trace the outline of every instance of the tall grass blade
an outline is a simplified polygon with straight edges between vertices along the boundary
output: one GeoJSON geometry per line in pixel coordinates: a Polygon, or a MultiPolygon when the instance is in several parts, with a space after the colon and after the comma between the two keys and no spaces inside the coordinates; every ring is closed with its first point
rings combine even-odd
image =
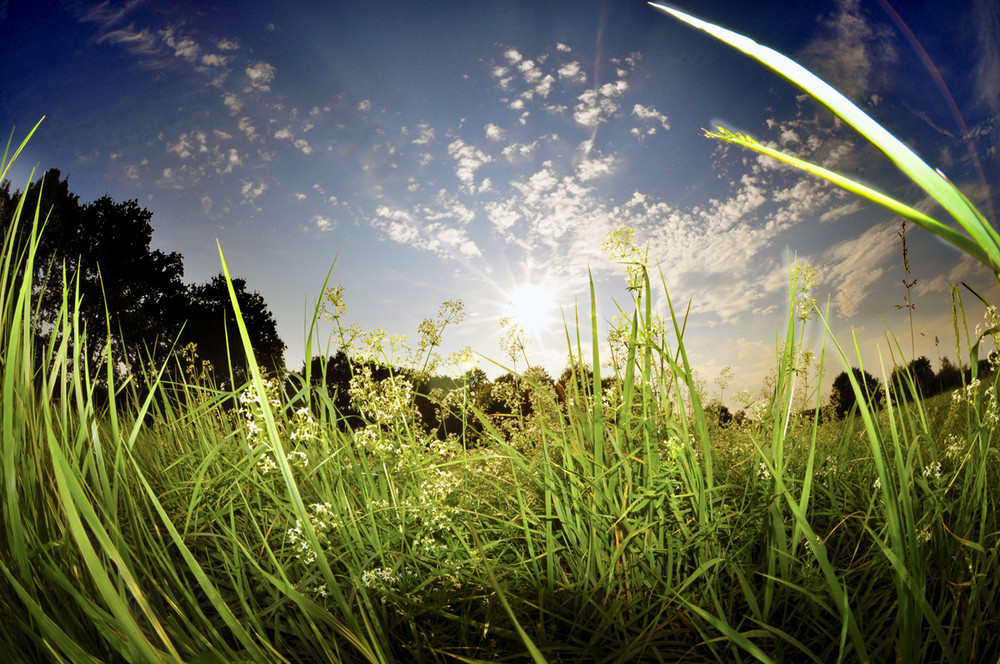
{"type": "MultiPolygon", "coordinates": [[[[858,132],[885,155],[905,174],[935,200],[963,227],[979,250],[974,250],[962,236],[908,207],[893,201],[890,208],[959,247],[987,265],[996,273],[1000,272],[1000,236],[959,190],[942,174],[928,165],[908,147],[833,87],[791,59],[744,36],[661,4],[648,3],[680,20],[707,33],[755,59],[796,85],[858,132]]],[[[845,178],[830,179],[831,173],[811,164],[807,170],[848,188],[883,206],[892,200],[845,178]]],[[[774,152],[729,132],[722,132],[714,136],[778,158],[774,152]]],[[[801,169],[806,163],[785,155],[780,159],[801,169]]]]}

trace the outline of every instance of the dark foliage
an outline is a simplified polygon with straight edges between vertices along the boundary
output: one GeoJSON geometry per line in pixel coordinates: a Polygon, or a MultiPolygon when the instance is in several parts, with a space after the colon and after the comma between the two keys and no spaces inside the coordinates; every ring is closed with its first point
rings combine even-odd
{"type": "MultiPolygon", "coordinates": [[[[167,254],[150,248],[152,237],[151,212],[139,206],[135,200],[118,203],[106,196],[83,206],[58,169],[51,169],[23,193],[9,194],[9,184],[5,184],[1,206],[5,233],[10,228],[13,210],[22,195],[31,212],[40,204],[39,217],[44,221],[33,278],[33,294],[40,304],[36,333],[43,342],[60,333],[54,326],[63,302],[64,275],[72,290],[78,290],[81,300],[78,312],[81,328],[86,330],[86,357],[95,366],[109,347],[120,374],[151,359],[165,359],[179,328],[179,315],[185,300],[182,256],[175,252],[167,254]]],[[[22,225],[17,229],[21,242],[26,241],[31,229],[24,221],[34,215],[22,214],[22,225]]]]}
{"type": "Polygon", "coordinates": [[[925,356],[921,356],[902,367],[897,366],[890,375],[889,384],[895,398],[899,400],[909,400],[913,398],[913,387],[915,387],[921,397],[927,397],[936,393],[937,381],[929,359],[925,356]]]}
{"type": "Polygon", "coordinates": [[[951,362],[947,357],[941,359],[940,368],[935,378],[935,388],[938,393],[952,391],[962,386],[962,370],[951,362]]]}
{"type": "MultiPolygon", "coordinates": [[[[237,386],[249,379],[248,361],[241,339],[225,276],[221,273],[205,284],[191,286],[188,291],[188,301],[183,314],[187,324],[181,336],[181,346],[192,342],[197,345],[199,357],[210,362],[214,368],[216,379],[230,386],[237,386]]],[[[231,281],[257,362],[268,373],[277,374],[283,370],[285,345],[278,335],[276,323],[263,298],[258,292],[248,292],[245,280],[237,278],[231,281]]]]}
{"type": "Polygon", "coordinates": [[[708,404],[704,407],[704,411],[707,421],[722,426],[726,426],[733,422],[733,416],[727,406],[716,400],[708,404]]]}
{"type": "MultiPolygon", "coordinates": [[[[850,377],[846,372],[842,372],[834,380],[831,392],[831,404],[836,415],[841,418],[847,415],[857,403],[856,395],[851,384],[850,377]]],[[[857,382],[865,393],[867,402],[871,404],[879,403],[883,389],[880,381],[868,372],[855,367],[851,369],[857,382]]]]}
{"type": "MultiPolygon", "coordinates": [[[[82,300],[77,311],[81,331],[86,331],[84,356],[91,364],[92,375],[102,382],[105,373],[93,370],[109,355],[119,380],[127,374],[141,385],[146,372],[191,341],[198,344],[198,355],[211,363],[217,379],[230,380],[223,323],[227,323],[234,376],[240,383],[246,376],[246,363],[224,279],[220,276],[205,285],[187,287],[183,282],[183,255],[152,248],[152,212],[139,206],[136,199],[118,203],[108,195],[82,205],[59,170],[52,168],[23,192],[10,193],[10,182],[0,184],[0,222],[5,236],[12,231],[12,218],[21,198],[25,205],[15,239],[23,248],[31,235],[31,222],[37,208],[41,231],[32,279],[33,296],[38,305],[35,333],[39,344],[49,343],[62,332],[55,324],[63,304],[64,284],[68,284],[71,298],[76,291],[82,300]],[[185,322],[184,343],[174,345],[185,322]]],[[[274,320],[260,294],[247,292],[243,279],[234,279],[234,286],[255,351],[262,365],[273,372],[283,369],[284,344],[278,337],[274,320]]]]}

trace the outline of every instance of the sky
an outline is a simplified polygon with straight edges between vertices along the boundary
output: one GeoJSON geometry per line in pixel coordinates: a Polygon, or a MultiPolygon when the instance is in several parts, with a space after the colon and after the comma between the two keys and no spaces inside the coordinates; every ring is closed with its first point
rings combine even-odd
{"type": "MultiPolygon", "coordinates": [[[[712,394],[723,366],[736,374],[723,395],[730,404],[738,389],[755,389],[775,362],[775,341],[788,323],[789,265],[798,260],[817,269],[812,297],[829,310],[829,328],[847,349],[856,337],[866,367],[879,376],[879,353],[889,361],[891,332],[910,356],[911,323],[916,356],[955,358],[951,286],[964,280],[995,301],[997,285],[989,271],[911,223],[906,229],[909,275],[904,268],[898,217],[805,175],[704,137],[702,129],[723,126],[854,177],[941,219],[941,213],[878,152],[794,87],[756,62],[639,0],[274,2],[0,0],[3,66],[0,70],[0,131],[18,141],[44,115],[44,121],[10,175],[14,188],[24,187],[32,169],[59,168],[82,201],[136,199],[153,213],[154,247],[183,254],[186,283],[203,283],[220,272],[219,244],[231,271],[264,297],[278,323],[290,370],[303,366],[306,327],[326,279],[344,287],[345,322],[418,339],[418,326],[446,301],[462,300],[466,318],[444,334],[444,352],[470,347],[491,377],[512,363],[501,348],[501,318],[513,315],[527,331],[527,359],[558,377],[569,354],[563,321],[583,320],[583,351],[589,355],[590,277],[594,281],[601,334],[620,310],[632,311],[623,268],[604,249],[610,233],[625,225],[653,268],[654,306],[666,315],[665,290],[679,312],[691,308],[683,340],[692,363],[712,394]]],[[[831,83],[950,178],[994,222],[1000,205],[1000,7],[992,0],[822,0],[761,2],[678,0],[673,6],[748,36],[795,59],[831,83]]],[[[805,343],[819,351],[823,324],[813,323],[805,343]]],[[[982,315],[963,290],[971,328],[982,315]]],[[[828,361],[827,385],[844,366],[828,361]]]]}

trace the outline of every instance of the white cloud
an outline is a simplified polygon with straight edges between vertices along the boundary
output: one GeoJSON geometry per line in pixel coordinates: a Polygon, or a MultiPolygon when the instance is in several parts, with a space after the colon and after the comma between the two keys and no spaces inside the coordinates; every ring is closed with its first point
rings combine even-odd
{"type": "Polygon", "coordinates": [[[586,83],[586,75],[582,70],[579,62],[575,61],[568,63],[556,71],[560,79],[568,79],[573,82],[586,83]]]}
{"type": "Polygon", "coordinates": [[[472,188],[475,171],[483,165],[491,161],[491,157],[479,149],[467,144],[459,138],[448,145],[448,154],[454,158],[458,163],[455,174],[467,189],[472,188]]]}
{"type": "Polygon", "coordinates": [[[961,253],[952,268],[945,274],[940,274],[932,279],[919,281],[915,289],[915,293],[920,296],[936,293],[950,293],[952,285],[964,282],[972,284],[985,283],[993,277],[992,273],[984,264],[967,254],[961,253]]]}
{"type": "Polygon", "coordinates": [[[494,202],[487,203],[484,207],[488,218],[496,230],[504,234],[516,224],[520,220],[520,215],[516,209],[516,204],[512,202],[494,202]]]}
{"type": "Polygon", "coordinates": [[[585,159],[580,162],[577,167],[577,175],[581,181],[586,181],[613,173],[616,159],[610,155],[606,157],[594,159],[585,159]]]}
{"type": "Polygon", "coordinates": [[[244,103],[236,94],[229,92],[223,95],[223,104],[234,114],[239,112],[242,108],[244,103]]]}
{"type": "Polygon", "coordinates": [[[543,169],[531,175],[526,182],[515,181],[511,184],[520,191],[524,198],[524,203],[528,205],[534,205],[538,203],[541,198],[546,192],[555,188],[559,181],[552,169],[552,162],[544,162],[543,169]]]}
{"type": "Polygon", "coordinates": [[[182,39],[175,47],[175,55],[191,61],[197,58],[200,48],[192,39],[182,39]]]}
{"type": "Polygon", "coordinates": [[[852,200],[851,202],[832,208],[823,213],[819,218],[819,223],[824,223],[837,220],[863,210],[865,206],[858,200],[852,200]]]}
{"type": "Polygon", "coordinates": [[[233,169],[237,167],[242,166],[243,162],[237,150],[233,148],[231,148],[226,151],[221,164],[216,166],[216,174],[226,174],[232,172],[233,169]]]}
{"type": "Polygon", "coordinates": [[[857,314],[863,302],[873,290],[871,286],[879,281],[884,271],[884,265],[898,254],[898,241],[895,224],[885,223],[868,229],[858,237],[840,242],[824,252],[818,272],[823,283],[835,289],[834,300],[842,317],[851,317],[857,314]]]}
{"type": "Polygon", "coordinates": [[[302,201],[307,199],[307,195],[303,193],[299,192],[296,193],[292,196],[298,201],[302,201]]]}
{"type": "Polygon", "coordinates": [[[177,39],[173,27],[169,27],[160,31],[160,35],[168,47],[172,48],[176,56],[192,62],[197,58],[200,48],[194,40],[190,38],[177,39]]]}
{"type": "Polygon", "coordinates": [[[220,67],[225,65],[228,61],[227,57],[216,54],[205,54],[201,59],[201,63],[206,66],[215,67],[220,67]]]}
{"type": "Polygon", "coordinates": [[[563,52],[570,52],[572,49],[567,45],[563,43],[559,42],[556,45],[557,50],[563,52]]]}
{"type": "Polygon", "coordinates": [[[175,154],[182,159],[189,159],[192,155],[192,149],[194,148],[191,139],[187,133],[182,133],[174,144],[168,143],[166,148],[167,152],[175,154]]]}
{"type": "Polygon", "coordinates": [[[359,102],[357,106],[357,110],[361,112],[368,112],[372,109],[371,100],[366,99],[359,102]]]}
{"type": "Polygon", "coordinates": [[[429,125],[425,123],[421,123],[417,127],[419,131],[419,136],[411,142],[414,144],[419,145],[427,145],[435,136],[435,130],[429,125]]]}
{"type": "Polygon", "coordinates": [[[628,83],[624,80],[618,80],[618,81],[606,83],[600,87],[599,91],[603,95],[609,97],[614,97],[621,96],[628,88],[628,83]]]}
{"type": "Polygon", "coordinates": [[[100,44],[106,42],[115,45],[123,45],[134,53],[142,55],[152,55],[160,52],[159,41],[153,33],[147,29],[136,31],[130,26],[127,28],[109,31],[99,36],[96,41],[100,44]]]}
{"type": "Polygon", "coordinates": [[[329,231],[333,229],[335,225],[329,218],[323,216],[317,215],[313,217],[313,222],[320,231],[329,231]]]}
{"type": "Polygon", "coordinates": [[[591,128],[595,127],[618,110],[618,105],[612,101],[609,95],[599,95],[594,89],[588,89],[577,98],[579,102],[574,108],[574,120],[580,124],[591,128]]]}
{"type": "Polygon", "coordinates": [[[556,79],[549,74],[546,74],[538,83],[533,92],[546,99],[551,90],[556,79]]]}
{"type": "Polygon", "coordinates": [[[238,123],[238,127],[252,143],[260,139],[255,128],[248,117],[242,117],[238,123]]]}
{"type": "Polygon", "coordinates": [[[258,62],[246,68],[245,72],[250,84],[246,91],[266,92],[270,91],[270,84],[274,79],[276,71],[272,65],[264,62],[258,62]]]}
{"type": "Polygon", "coordinates": [[[518,66],[519,71],[521,71],[526,83],[533,84],[542,78],[543,74],[537,67],[533,61],[529,60],[523,60],[518,66]]]}
{"type": "Polygon", "coordinates": [[[670,130],[670,125],[667,116],[653,108],[645,106],[641,104],[635,104],[633,108],[632,114],[639,118],[640,120],[656,122],[660,124],[664,130],[670,130]]]}
{"type": "Polygon", "coordinates": [[[504,157],[510,161],[513,161],[518,158],[527,158],[531,156],[538,147],[538,139],[531,143],[523,144],[512,143],[504,147],[501,152],[504,157]]]}
{"type": "Polygon", "coordinates": [[[465,230],[437,222],[422,224],[411,214],[403,210],[383,205],[376,208],[376,217],[372,222],[373,226],[383,231],[389,240],[420,250],[431,251],[443,256],[452,256],[456,253],[465,258],[481,257],[481,252],[474,242],[469,238],[465,230]]]}
{"type": "Polygon", "coordinates": [[[521,54],[515,49],[512,48],[507,50],[504,54],[507,59],[512,65],[516,64],[522,60],[521,54]]]}
{"type": "Polygon", "coordinates": [[[221,39],[217,44],[217,48],[224,51],[231,51],[240,49],[238,44],[235,40],[221,39]]]}
{"type": "Polygon", "coordinates": [[[501,141],[504,137],[504,130],[496,124],[490,123],[485,126],[485,131],[487,138],[496,141],[501,141]]]}
{"type": "Polygon", "coordinates": [[[263,181],[252,182],[246,179],[241,186],[241,193],[244,203],[252,203],[265,192],[268,187],[263,181]]]}
{"type": "Polygon", "coordinates": [[[274,138],[278,140],[287,140],[292,141],[294,146],[304,154],[308,155],[312,153],[312,149],[308,142],[304,139],[295,139],[291,131],[287,126],[275,132],[274,138]]]}
{"type": "Polygon", "coordinates": [[[166,167],[162,172],[161,177],[156,184],[161,187],[168,188],[173,188],[177,186],[175,174],[172,168],[166,167]]]}
{"type": "Polygon", "coordinates": [[[397,243],[405,245],[413,246],[417,248],[425,248],[421,245],[419,232],[416,227],[395,221],[392,221],[382,227],[389,239],[397,243]]]}
{"type": "Polygon", "coordinates": [[[810,69],[850,98],[861,101],[869,97],[875,73],[886,69],[886,65],[896,60],[897,56],[891,44],[888,28],[878,28],[868,21],[861,9],[859,0],[838,0],[836,14],[823,20],[824,33],[812,40],[803,50],[810,69]]]}

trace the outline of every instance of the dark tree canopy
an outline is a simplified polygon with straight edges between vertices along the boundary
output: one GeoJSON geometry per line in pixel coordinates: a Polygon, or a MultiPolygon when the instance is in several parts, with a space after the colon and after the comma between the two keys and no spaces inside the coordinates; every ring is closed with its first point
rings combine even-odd
{"type": "MultiPolygon", "coordinates": [[[[224,273],[204,284],[191,286],[188,292],[188,301],[184,314],[187,324],[181,336],[180,346],[196,343],[200,359],[211,362],[217,380],[230,386],[243,384],[249,377],[248,365],[224,273]]],[[[248,292],[244,278],[231,280],[256,359],[261,368],[272,373],[280,373],[284,368],[285,343],[278,336],[276,322],[259,292],[248,292]]]]}
{"type": "Polygon", "coordinates": [[[163,360],[179,328],[177,316],[185,296],[182,255],[175,252],[168,254],[150,248],[152,237],[151,212],[139,206],[136,200],[117,203],[107,196],[82,206],[58,169],[50,169],[40,180],[2,202],[4,231],[9,229],[18,199],[24,195],[26,209],[22,214],[18,234],[23,242],[31,230],[30,221],[41,196],[40,219],[44,224],[40,238],[33,279],[33,295],[40,300],[37,334],[43,339],[60,332],[52,327],[62,306],[64,272],[71,289],[79,289],[81,300],[78,312],[81,324],[86,328],[86,356],[93,363],[99,362],[109,343],[117,366],[136,367],[150,357],[163,360]]]}
{"type": "Polygon", "coordinates": [[[936,376],[929,359],[925,356],[921,356],[904,367],[897,366],[890,376],[890,384],[895,398],[901,400],[910,400],[913,396],[910,379],[923,398],[935,394],[937,385],[936,376]]]}
{"type": "MultiPolygon", "coordinates": [[[[221,276],[204,285],[187,287],[183,282],[183,256],[152,249],[152,212],[139,206],[136,199],[118,203],[108,195],[82,205],[59,170],[52,169],[22,192],[10,193],[10,182],[0,184],[0,224],[6,236],[11,231],[16,207],[23,197],[24,205],[16,237],[22,248],[29,237],[37,207],[41,229],[32,281],[33,295],[39,306],[35,333],[42,344],[61,333],[54,326],[63,303],[64,282],[72,294],[78,287],[81,298],[78,314],[81,326],[86,330],[86,348],[82,354],[95,366],[109,349],[116,370],[141,379],[150,362],[163,363],[172,347],[177,352],[185,344],[174,345],[185,321],[185,340],[197,342],[199,355],[212,363],[218,378],[229,379],[223,321],[228,322],[235,375],[245,378],[246,364],[226,286],[221,276]]],[[[270,370],[282,370],[285,345],[277,335],[274,319],[260,294],[247,292],[244,280],[235,278],[234,285],[259,362],[270,370]]]]}
{"type": "MultiPolygon", "coordinates": [[[[832,386],[830,401],[837,416],[842,418],[847,415],[856,404],[857,400],[849,375],[845,372],[841,372],[835,379],[832,386]]],[[[877,403],[881,397],[882,387],[880,381],[868,372],[855,367],[852,372],[857,382],[866,395],[866,400],[870,403],[877,403]]]]}
{"type": "Polygon", "coordinates": [[[954,365],[946,356],[940,359],[940,368],[936,376],[936,391],[941,392],[951,391],[962,387],[963,373],[961,367],[954,365]]]}

